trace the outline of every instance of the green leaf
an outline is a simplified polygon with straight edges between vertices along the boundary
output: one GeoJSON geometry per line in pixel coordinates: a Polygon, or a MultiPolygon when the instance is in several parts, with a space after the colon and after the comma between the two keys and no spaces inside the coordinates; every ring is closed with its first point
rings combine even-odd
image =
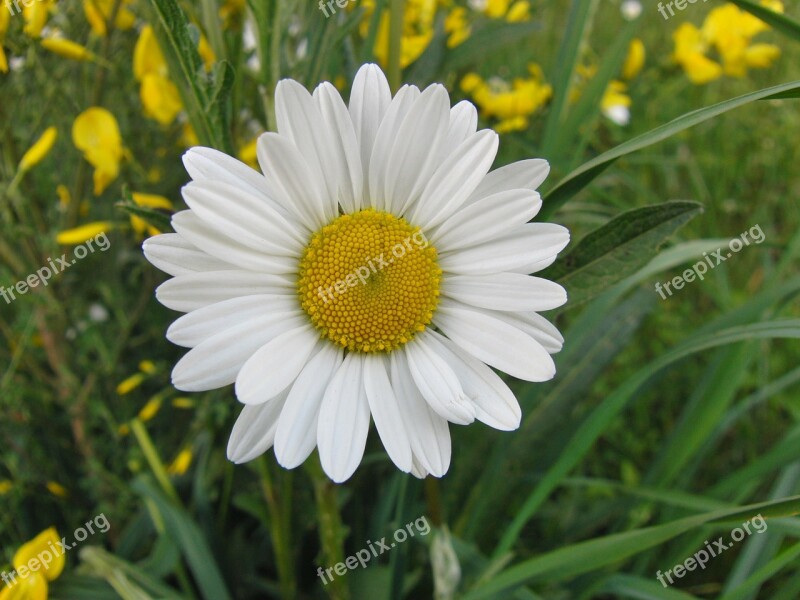
{"type": "Polygon", "coordinates": [[[172,537],[189,565],[203,597],[209,600],[230,600],[230,596],[221,573],[206,540],[193,520],[184,510],[168,499],[146,477],[138,477],[132,486],[137,493],[152,501],[162,518],[166,534],[172,537]]]}
{"type": "Polygon", "coordinates": [[[773,11],[766,7],[749,0],[728,0],[733,4],[757,17],[778,31],[785,34],[791,38],[800,41],[800,23],[792,18],[783,14],[773,11]]]}
{"type": "Polygon", "coordinates": [[[563,178],[547,195],[543,208],[540,214],[544,220],[592,181],[614,162],[621,157],[662,141],[680,132],[734,109],[758,100],[800,97],[800,80],[775,86],[750,93],[690,112],[622,144],[598,156],[584,164],[563,178]]]}
{"type": "Polygon", "coordinates": [[[654,578],[649,580],[642,577],[624,574],[616,574],[607,579],[596,592],[610,594],[616,598],[632,598],[640,600],[696,600],[698,597],[676,589],[665,587],[654,578]]]}
{"type": "Polygon", "coordinates": [[[800,495],[789,498],[737,508],[718,510],[688,517],[668,523],[611,535],[571,545],[538,556],[511,567],[483,585],[477,587],[463,596],[463,600],[478,600],[531,581],[547,577],[548,581],[567,579],[618,563],[685,533],[705,525],[740,522],[760,514],[765,518],[793,515],[800,512],[800,495]]]}
{"type": "Polygon", "coordinates": [[[554,265],[542,272],[541,276],[561,283],[568,291],[569,302],[568,307],[574,307],[605,291],[610,286],[639,270],[658,252],[659,248],[673,233],[701,211],[703,207],[696,202],[674,201],[627,211],[585,237],[566,255],[554,265]]]}
{"type": "Polygon", "coordinates": [[[132,202],[120,201],[114,205],[132,215],[140,217],[144,219],[162,231],[168,231],[172,230],[170,216],[164,213],[154,209],[140,206],[132,202]]]}

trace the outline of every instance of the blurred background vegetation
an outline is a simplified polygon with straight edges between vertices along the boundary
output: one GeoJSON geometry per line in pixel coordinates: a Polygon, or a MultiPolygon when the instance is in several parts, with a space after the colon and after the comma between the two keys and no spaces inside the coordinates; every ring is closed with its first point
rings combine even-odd
{"type": "MultiPolygon", "coordinates": [[[[795,598],[800,596],[800,525],[797,501],[781,501],[800,492],[800,430],[798,322],[800,228],[797,101],[772,98],[722,106],[711,120],[682,120],[662,136],[649,131],[692,111],[800,78],[800,6],[768,2],[770,27],[731,3],[695,3],[665,20],[654,5],[606,0],[499,1],[353,0],[343,8],[293,0],[61,0],[34,0],[20,13],[12,4],[0,8],[0,213],[0,284],[7,288],[104,231],[111,244],[10,303],[0,300],[0,568],[9,572],[18,547],[52,525],[64,537],[101,512],[112,526],[68,554],[65,572],[45,586],[52,598],[428,598],[795,598]],[[574,243],[600,227],[609,243],[586,247],[552,267],[575,300],[552,316],[567,339],[555,380],[546,384],[511,383],[524,409],[522,430],[507,434],[483,427],[452,427],[454,454],[449,474],[440,481],[419,481],[396,471],[373,435],[362,466],[345,486],[321,480],[316,457],[296,473],[280,469],[271,454],[237,468],[224,457],[227,438],[239,410],[231,389],[183,396],[170,386],[169,372],[182,352],[163,338],[174,315],[155,302],[153,291],[164,277],[145,262],[140,249],[144,237],[169,230],[168,215],[181,207],[180,187],[188,180],[179,157],[192,144],[213,145],[254,165],[254,139],[274,126],[271,93],[278,78],[293,77],[309,87],[330,79],[346,96],[359,64],[380,61],[393,84],[444,82],[454,101],[468,98],[479,106],[482,124],[503,134],[497,165],[529,157],[545,157],[553,168],[544,190],[546,218],[570,227],[574,243]],[[666,590],[654,578],[757,512],[735,507],[771,501],[769,527],[666,590]],[[325,586],[315,573],[424,514],[436,530],[325,586]],[[654,292],[654,282],[667,280],[756,224],[767,236],[664,301],[654,292]],[[607,169],[568,179],[580,165],[636,137],[643,142],[607,169]],[[626,211],[658,204],[667,213],[632,213],[626,211]]],[[[735,3],[762,16],[756,3],[735,3]]],[[[777,89],[789,98],[800,86],[777,89]]]]}

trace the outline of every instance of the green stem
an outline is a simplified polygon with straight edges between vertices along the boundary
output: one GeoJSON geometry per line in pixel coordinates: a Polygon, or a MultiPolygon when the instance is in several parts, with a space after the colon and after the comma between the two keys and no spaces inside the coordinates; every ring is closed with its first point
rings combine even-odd
{"type": "MultiPolygon", "coordinates": [[[[306,469],[312,479],[317,507],[320,541],[322,548],[322,561],[324,565],[323,570],[344,561],[344,541],[345,535],[338,504],[336,485],[325,476],[318,459],[316,455],[306,462],[306,469]]],[[[349,590],[343,578],[337,577],[331,580],[326,587],[329,597],[333,600],[346,600],[350,597],[349,590]]]]}
{"type": "Polygon", "coordinates": [[[162,461],[144,425],[140,419],[136,418],[130,422],[130,427],[155,477],[162,489],[169,498],[180,505],[180,499],[169,477],[162,461]]]}
{"type": "MultiPolygon", "coordinates": [[[[282,598],[294,598],[296,594],[296,583],[289,532],[290,528],[289,514],[285,514],[282,507],[291,509],[291,501],[287,504],[283,503],[273,483],[272,477],[266,460],[263,455],[254,462],[261,480],[262,492],[267,503],[270,519],[270,533],[276,559],[282,598]]],[[[287,485],[281,492],[291,500],[291,488],[287,485]]]]}
{"type": "Polygon", "coordinates": [[[401,82],[401,68],[400,63],[402,47],[402,39],[404,20],[404,4],[403,0],[390,0],[390,21],[388,63],[388,80],[393,93],[399,89],[401,82]]]}

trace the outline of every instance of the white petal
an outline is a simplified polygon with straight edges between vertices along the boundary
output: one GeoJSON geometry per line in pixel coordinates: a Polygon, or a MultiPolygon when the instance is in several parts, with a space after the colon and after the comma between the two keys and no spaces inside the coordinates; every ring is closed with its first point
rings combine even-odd
{"type": "Polygon", "coordinates": [[[529,190],[519,189],[497,193],[462,207],[453,215],[438,227],[431,237],[441,253],[484,243],[504,236],[531,220],[538,212],[542,204],[539,194],[529,190]]]}
{"type": "MultiPolygon", "coordinates": [[[[368,192],[368,181],[370,169],[370,162],[377,133],[392,99],[390,88],[385,76],[379,67],[374,64],[368,64],[361,67],[354,78],[349,104],[349,111],[360,148],[360,153],[364,178],[364,194],[368,192]]],[[[362,201],[362,207],[368,204],[366,199],[362,201]]]]}
{"type": "Polygon", "coordinates": [[[435,413],[421,395],[413,380],[403,353],[394,352],[390,354],[391,364],[391,381],[401,408],[400,413],[408,432],[415,463],[419,463],[422,470],[440,478],[445,475],[449,467],[451,456],[451,441],[447,420],[435,413]]]}
{"type": "Polygon", "coordinates": [[[245,404],[260,404],[274,397],[292,384],[304,367],[315,346],[319,343],[319,333],[307,322],[277,336],[256,351],[243,366],[236,379],[235,391],[238,400],[245,404]]]}
{"type": "Polygon", "coordinates": [[[488,311],[484,309],[474,309],[478,312],[483,312],[509,324],[531,336],[535,340],[544,347],[549,354],[554,354],[560,352],[564,343],[564,339],[556,327],[552,324],[544,317],[534,312],[502,312],[488,311]]]}
{"type": "Polygon", "coordinates": [[[518,429],[521,419],[521,409],[513,393],[497,374],[482,362],[469,355],[451,341],[431,330],[431,343],[454,371],[458,377],[465,393],[475,406],[477,419],[494,428],[506,431],[518,429]]]}
{"type": "Polygon", "coordinates": [[[272,254],[298,256],[307,242],[307,232],[303,231],[297,224],[286,219],[276,210],[257,196],[238,189],[226,183],[217,181],[193,182],[183,187],[182,194],[187,205],[205,222],[230,238],[235,239],[254,249],[272,254]]]}
{"type": "Polygon", "coordinates": [[[179,234],[201,250],[221,260],[235,265],[240,268],[268,273],[295,273],[297,269],[297,260],[288,256],[279,256],[266,254],[253,249],[227,236],[201,219],[190,210],[177,212],[172,218],[172,226],[179,234]]]}
{"type": "MultiPolygon", "coordinates": [[[[450,100],[446,88],[438,84],[433,84],[424,90],[403,120],[389,156],[388,163],[383,165],[386,175],[384,192],[390,212],[397,215],[403,215],[408,207],[419,198],[438,166],[439,150],[444,143],[449,121],[450,100]]],[[[372,192],[378,191],[371,187],[372,192]]]]}
{"type": "Polygon", "coordinates": [[[435,171],[419,199],[410,209],[408,217],[411,222],[425,224],[426,227],[434,227],[447,219],[462,205],[488,171],[496,155],[499,139],[497,134],[490,130],[483,130],[471,136],[456,148],[435,171]]]}
{"type": "Polygon", "coordinates": [[[548,223],[528,223],[510,233],[504,238],[458,250],[441,253],[439,263],[442,270],[464,275],[477,275],[516,270],[521,267],[552,259],[569,243],[569,231],[562,226],[548,223]]]}
{"type": "Polygon", "coordinates": [[[191,348],[227,329],[261,317],[271,316],[276,319],[282,319],[291,316],[298,316],[302,314],[296,298],[289,295],[281,296],[262,294],[259,295],[238,296],[199,308],[179,318],[169,327],[166,336],[169,341],[180,346],[191,348]]]}
{"type": "Polygon", "coordinates": [[[279,419],[275,440],[275,452],[278,462],[287,469],[295,468],[304,462],[316,446],[319,411],[325,391],[332,377],[342,362],[343,349],[329,343],[319,343],[320,350],[310,359],[297,378],[292,386],[279,419]]]}
{"type": "Polygon", "coordinates": [[[321,463],[325,472],[333,481],[340,483],[348,479],[353,473],[361,461],[367,441],[370,418],[370,412],[363,379],[363,356],[356,353],[349,353],[336,372],[325,393],[320,410],[317,434],[317,442],[321,463]]]}
{"type": "Polygon", "coordinates": [[[526,381],[540,382],[552,379],[555,374],[555,366],[551,357],[538,342],[526,333],[504,321],[478,309],[473,310],[457,302],[443,298],[434,316],[434,323],[441,331],[461,348],[476,358],[499,370],[526,381]]]}
{"type": "Polygon", "coordinates": [[[368,196],[365,200],[364,205],[386,211],[390,203],[386,195],[386,181],[388,176],[390,156],[398,137],[399,130],[405,118],[421,94],[420,90],[415,86],[404,85],[398,91],[388,108],[376,135],[372,152],[369,163],[369,171],[365,173],[368,177],[368,186],[364,189],[368,196]]]}
{"type": "Polygon", "coordinates": [[[390,382],[386,369],[385,357],[381,355],[369,354],[364,357],[364,385],[371,413],[379,435],[388,455],[399,469],[405,472],[410,472],[412,465],[412,455],[409,437],[405,427],[398,400],[390,382]]]}
{"type": "Polygon", "coordinates": [[[225,270],[179,275],[163,283],[156,291],[156,296],[160,303],[173,310],[188,312],[235,297],[258,295],[296,296],[293,281],[285,276],[239,270],[225,270]]]}
{"type": "Polygon", "coordinates": [[[142,246],[144,254],[148,261],[157,268],[173,276],[202,271],[216,271],[236,268],[232,264],[225,262],[206,253],[196,247],[176,233],[167,233],[154,236],[145,240],[142,246]]]}
{"type": "Polygon", "coordinates": [[[338,201],[345,213],[353,213],[360,209],[363,195],[364,173],[360,153],[360,149],[352,120],[342,99],[335,87],[328,82],[324,82],[315,89],[314,98],[323,118],[324,126],[328,129],[334,148],[332,157],[333,163],[332,169],[336,171],[338,201]]]}
{"type": "Polygon", "coordinates": [[[302,317],[282,318],[277,319],[271,315],[267,316],[232,327],[204,341],[187,353],[175,366],[172,373],[172,383],[178,389],[184,391],[205,391],[225,386],[233,383],[242,367],[260,347],[282,333],[307,323],[307,318],[302,317]]]}
{"type": "Polygon", "coordinates": [[[477,108],[470,102],[465,100],[456,104],[450,111],[450,118],[446,141],[444,148],[448,152],[452,149],[458,147],[460,144],[477,131],[478,117],[477,108]]]}
{"type": "Polygon", "coordinates": [[[238,418],[231,433],[227,449],[227,456],[233,463],[240,464],[253,460],[264,453],[273,445],[279,418],[285,403],[286,391],[270,402],[259,406],[245,406],[238,418]]]}
{"type": "Polygon", "coordinates": [[[513,163],[497,169],[489,173],[475,190],[467,202],[469,203],[499,192],[522,188],[532,190],[536,190],[546,178],[549,173],[549,163],[542,159],[529,159],[513,163]]]}
{"type": "Polygon", "coordinates": [[[496,273],[487,275],[471,276],[463,275],[449,276],[444,279],[442,289],[444,295],[469,305],[500,311],[538,311],[549,310],[563,305],[567,300],[566,291],[562,286],[546,279],[515,273],[496,273]]]}
{"type": "Polygon", "coordinates": [[[333,219],[334,215],[333,202],[329,201],[323,187],[323,183],[314,173],[299,150],[289,139],[272,132],[266,132],[259,137],[257,143],[257,154],[260,165],[266,176],[279,186],[288,203],[286,207],[309,229],[316,230],[333,219]]]}
{"type": "Polygon", "coordinates": [[[281,191],[261,174],[242,162],[224,153],[214,149],[205,147],[193,147],[186,152],[183,157],[183,163],[193,181],[217,181],[226,183],[262,199],[266,203],[286,217],[291,216],[282,206],[281,191]]]}
{"type": "Polygon", "coordinates": [[[475,410],[464,394],[462,387],[456,375],[447,364],[426,342],[427,337],[424,331],[403,348],[408,367],[416,386],[423,397],[434,411],[447,420],[457,424],[468,424],[475,420],[475,410]]]}
{"type": "Polygon", "coordinates": [[[316,181],[320,182],[326,204],[326,214],[334,215],[336,211],[336,201],[340,184],[340,172],[335,165],[337,149],[333,144],[329,134],[329,129],[324,126],[322,115],[316,103],[306,89],[295,80],[286,79],[279,82],[276,88],[275,97],[276,120],[279,134],[292,141],[304,159],[316,181]]]}

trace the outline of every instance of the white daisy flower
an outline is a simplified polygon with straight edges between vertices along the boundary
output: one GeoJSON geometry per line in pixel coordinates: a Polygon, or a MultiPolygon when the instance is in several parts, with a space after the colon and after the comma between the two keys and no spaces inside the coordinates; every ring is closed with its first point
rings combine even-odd
{"type": "Polygon", "coordinates": [[[477,420],[503,431],[519,427],[520,407],[506,384],[490,367],[527,381],[547,381],[556,373],[550,354],[560,351],[564,339],[538,312],[562,306],[567,297],[561,285],[529,275],[551,264],[570,239],[564,226],[530,222],[542,205],[537,189],[550,171],[546,160],[524,160],[490,172],[499,140],[492,130],[477,131],[477,109],[466,101],[451,108],[446,88],[403,86],[393,98],[383,72],[375,65],[364,65],[356,75],[348,108],[333,85],[324,82],[311,94],[293,79],[279,82],[275,99],[278,133],[265,133],[258,139],[258,159],[264,175],[211,148],[192,148],[183,158],[192,181],[182,189],[188,209],[173,216],[174,232],[147,239],[143,250],[151,263],[174,277],[157,288],[157,299],[168,308],[187,313],[172,324],[166,336],[174,343],[191,349],[173,369],[173,385],[183,391],[205,391],[235,383],[236,396],[245,406],[231,434],[227,456],[236,463],[252,460],[274,446],[278,462],[288,469],[301,465],[317,446],[324,471],[336,482],[347,481],[363,458],[371,417],[389,456],[399,469],[420,477],[445,475],[452,455],[448,423],[467,424],[477,420]]]}

